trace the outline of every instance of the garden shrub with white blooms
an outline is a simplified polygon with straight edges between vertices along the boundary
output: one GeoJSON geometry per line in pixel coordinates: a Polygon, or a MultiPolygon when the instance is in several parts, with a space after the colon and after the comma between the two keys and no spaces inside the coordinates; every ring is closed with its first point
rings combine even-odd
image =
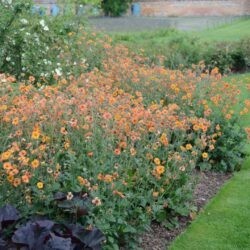
{"type": "Polygon", "coordinates": [[[47,83],[53,83],[53,79],[59,77],[79,74],[83,71],[87,71],[95,67],[100,67],[99,61],[102,54],[99,47],[92,43],[87,43],[87,38],[91,40],[92,33],[83,31],[84,23],[84,19],[78,17],[72,18],[72,15],[54,17],[45,15],[41,16],[33,12],[33,5],[32,1],[16,0],[12,1],[0,1],[0,8],[0,72],[8,73],[15,76],[19,79],[27,79],[31,76],[34,82],[47,83]],[[80,33],[85,38],[79,38],[80,33]]]}

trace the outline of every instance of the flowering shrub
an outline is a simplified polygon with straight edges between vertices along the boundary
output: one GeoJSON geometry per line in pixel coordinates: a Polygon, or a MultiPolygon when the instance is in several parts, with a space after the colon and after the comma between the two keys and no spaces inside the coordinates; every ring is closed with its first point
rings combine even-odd
{"type": "Polygon", "coordinates": [[[32,75],[35,83],[52,84],[54,79],[62,76],[66,77],[72,74],[76,75],[84,70],[87,71],[95,67],[100,67],[100,60],[103,48],[98,45],[96,35],[93,33],[82,31],[83,24],[82,17],[62,16],[53,17],[49,16],[41,16],[32,13],[32,5],[31,1],[17,0],[13,1],[0,1],[0,72],[10,73],[20,79],[27,79],[32,75]]]}

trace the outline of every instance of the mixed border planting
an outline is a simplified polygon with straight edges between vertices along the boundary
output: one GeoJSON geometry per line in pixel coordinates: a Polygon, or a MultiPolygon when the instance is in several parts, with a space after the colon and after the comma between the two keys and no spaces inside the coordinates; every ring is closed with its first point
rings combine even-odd
{"type": "Polygon", "coordinates": [[[206,170],[231,171],[238,170],[245,155],[244,148],[246,133],[237,121],[239,117],[247,114],[250,108],[250,100],[245,100],[238,114],[231,107],[237,103],[240,91],[237,87],[224,81],[218,69],[207,70],[202,62],[188,71],[169,70],[162,66],[148,65],[147,58],[137,55],[122,45],[113,45],[109,37],[98,35],[90,31],[79,22],[75,26],[73,21],[59,17],[52,20],[48,17],[35,17],[30,11],[31,5],[14,5],[23,1],[15,1],[4,5],[9,14],[0,18],[7,21],[19,6],[20,14],[1,31],[5,34],[1,48],[3,52],[0,56],[0,139],[0,191],[0,246],[6,248],[23,246],[27,249],[35,248],[38,241],[46,250],[65,243],[65,249],[118,249],[120,245],[136,249],[138,234],[147,229],[153,219],[167,225],[171,225],[173,216],[188,215],[196,209],[192,206],[193,174],[194,169],[206,170]],[[21,24],[24,33],[15,31],[21,24]],[[31,239],[24,238],[27,233],[35,236],[31,239]],[[33,43],[25,43],[34,40],[30,37],[37,37],[33,43]],[[21,71],[16,71],[18,65],[21,71]]]}

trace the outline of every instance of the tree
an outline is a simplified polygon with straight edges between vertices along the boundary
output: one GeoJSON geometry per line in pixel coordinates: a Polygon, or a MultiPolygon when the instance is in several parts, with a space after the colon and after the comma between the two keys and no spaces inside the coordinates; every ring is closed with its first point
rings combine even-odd
{"type": "Polygon", "coordinates": [[[129,6],[132,1],[133,0],[103,0],[101,4],[101,6],[106,16],[120,16],[126,12],[129,6]]]}

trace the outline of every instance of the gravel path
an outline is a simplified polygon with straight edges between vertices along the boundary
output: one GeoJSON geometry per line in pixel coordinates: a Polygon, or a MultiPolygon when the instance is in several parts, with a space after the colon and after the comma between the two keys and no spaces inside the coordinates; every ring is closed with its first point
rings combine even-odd
{"type": "Polygon", "coordinates": [[[224,24],[230,23],[238,17],[136,17],[130,16],[128,17],[118,17],[120,18],[102,17],[90,18],[89,21],[92,26],[98,30],[109,32],[123,32],[146,31],[158,29],[174,28],[185,31],[197,31],[205,29],[212,28],[219,25],[224,24]]]}

